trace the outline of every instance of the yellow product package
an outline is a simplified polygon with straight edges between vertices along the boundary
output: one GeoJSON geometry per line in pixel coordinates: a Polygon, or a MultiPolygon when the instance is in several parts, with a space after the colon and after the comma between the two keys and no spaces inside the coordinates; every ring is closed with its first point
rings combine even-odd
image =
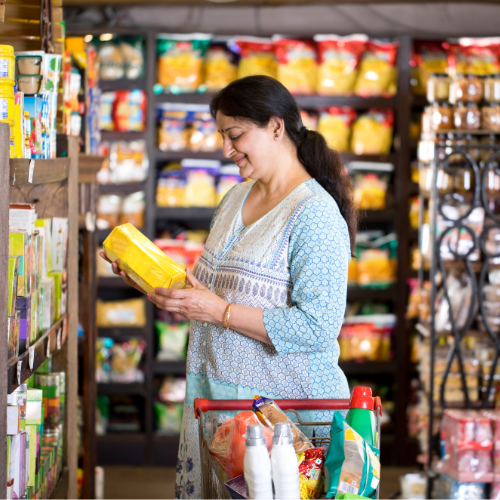
{"type": "Polygon", "coordinates": [[[119,267],[127,273],[131,279],[148,293],[154,293],[155,288],[183,288],[186,281],[186,273],[178,266],[155,245],[131,224],[126,224],[115,227],[103,244],[104,252],[109,260],[114,261],[119,260],[119,267]]]}
{"type": "Polygon", "coordinates": [[[126,327],[140,327],[145,326],[146,322],[145,302],[143,298],[136,298],[127,300],[115,301],[105,301],[97,300],[96,305],[96,322],[99,327],[117,327],[121,326],[126,327]]]}
{"type": "Polygon", "coordinates": [[[394,120],[392,110],[378,109],[370,109],[367,114],[360,115],[352,126],[351,149],[356,155],[371,154],[389,154],[392,145],[393,125],[394,120]]]}
{"type": "Polygon", "coordinates": [[[229,46],[234,48],[241,56],[237,72],[237,77],[242,78],[253,75],[265,75],[276,79],[277,66],[275,56],[275,49],[271,39],[260,38],[256,37],[239,37],[229,42],[229,46]]]}

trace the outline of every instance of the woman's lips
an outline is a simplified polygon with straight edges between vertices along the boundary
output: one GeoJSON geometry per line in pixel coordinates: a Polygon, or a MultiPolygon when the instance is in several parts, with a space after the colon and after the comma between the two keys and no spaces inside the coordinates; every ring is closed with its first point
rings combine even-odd
{"type": "Polygon", "coordinates": [[[245,157],[245,155],[241,155],[243,156],[236,157],[234,160],[234,161],[238,166],[239,164],[245,157]]]}

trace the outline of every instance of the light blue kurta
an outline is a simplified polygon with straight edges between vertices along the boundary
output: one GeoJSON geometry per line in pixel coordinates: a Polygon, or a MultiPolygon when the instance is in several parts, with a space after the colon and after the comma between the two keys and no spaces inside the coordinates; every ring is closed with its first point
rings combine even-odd
{"type": "MultiPolygon", "coordinates": [[[[350,253],[348,229],[335,201],[314,179],[301,184],[270,212],[253,224],[245,227],[241,217],[241,207],[255,182],[249,181],[234,187],[220,204],[212,222],[212,228],[203,253],[194,269],[194,274],[201,283],[229,302],[264,309],[264,325],[274,347],[259,342],[236,332],[211,323],[191,322],[187,367],[187,388],[177,468],[176,498],[201,498],[201,470],[197,423],[194,417],[193,402],[195,397],[214,399],[252,399],[255,394],[282,399],[331,398],[349,398],[349,391],[346,377],[338,366],[339,350],[337,339],[345,312],[347,285],[347,272],[350,253]]],[[[332,421],[331,411],[314,412],[313,418],[319,421],[332,421]]]]}

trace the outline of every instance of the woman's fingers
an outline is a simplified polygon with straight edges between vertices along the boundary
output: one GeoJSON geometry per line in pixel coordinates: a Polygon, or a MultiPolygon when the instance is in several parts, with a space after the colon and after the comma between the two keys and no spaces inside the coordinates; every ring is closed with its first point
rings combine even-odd
{"type": "Polygon", "coordinates": [[[100,257],[102,258],[109,263],[112,264],[112,261],[109,260],[106,255],[104,251],[100,251],[102,252],[99,252],[100,257]]]}
{"type": "Polygon", "coordinates": [[[197,279],[193,274],[188,266],[186,269],[186,272],[188,281],[192,286],[194,288],[205,288],[197,279]]]}
{"type": "Polygon", "coordinates": [[[187,297],[190,292],[186,290],[180,289],[157,288],[156,288],[155,293],[162,296],[167,298],[178,299],[182,299],[187,297]]]}
{"type": "Polygon", "coordinates": [[[170,299],[156,293],[151,293],[153,294],[148,294],[148,299],[152,302],[158,307],[165,310],[172,312],[180,312],[182,305],[183,300],[170,299]]]}

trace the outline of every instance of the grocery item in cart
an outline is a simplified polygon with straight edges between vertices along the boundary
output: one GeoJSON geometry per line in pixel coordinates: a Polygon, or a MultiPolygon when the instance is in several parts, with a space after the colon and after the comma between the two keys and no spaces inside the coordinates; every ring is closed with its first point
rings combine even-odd
{"type": "Polygon", "coordinates": [[[274,425],[273,447],[271,455],[271,463],[272,477],[276,499],[291,500],[299,498],[300,494],[300,485],[297,458],[293,445],[293,437],[290,423],[284,422],[279,422],[274,425]]]}
{"type": "MultiPolygon", "coordinates": [[[[245,411],[237,414],[234,418],[230,418],[224,422],[218,429],[211,440],[209,450],[213,458],[218,462],[228,479],[232,479],[242,474],[244,469],[245,439],[248,425],[260,425],[259,419],[252,411],[245,411]]],[[[263,433],[269,453],[271,451],[273,434],[270,429],[264,428],[263,433]]]]}
{"type": "Polygon", "coordinates": [[[325,463],[326,471],[326,498],[332,498],[339,493],[351,493],[374,499],[380,480],[380,472],[379,451],[366,443],[361,436],[350,427],[344,418],[339,412],[335,412],[330,433],[331,440],[325,463]]]}
{"type": "Polygon", "coordinates": [[[115,227],[103,244],[104,251],[108,259],[114,262],[119,260],[119,267],[127,273],[133,281],[148,293],[153,293],[157,287],[168,288],[183,288],[186,280],[186,273],[179,267],[155,245],[131,224],[127,224],[115,227]]]}
{"type": "Polygon", "coordinates": [[[275,424],[283,422],[291,424],[291,426],[293,437],[293,443],[296,454],[313,448],[312,444],[310,441],[276,404],[272,399],[269,399],[262,396],[255,396],[252,408],[260,421],[267,427],[273,428],[275,424]]]}
{"type": "Polygon", "coordinates": [[[271,464],[263,432],[264,428],[260,423],[247,426],[246,438],[245,443],[246,447],[244,459],[244,475],[248,496],[253,499],[269,499],[273,497],[273,492],[271,470],[271,464]]]}
{"type": "Polygon", "coordinates": [[[324,489],[324,474],[325,448],[314,448],[298,454],[299,468],[300,494],[302,500],[317,499],[321,497],[324,489]]]}

